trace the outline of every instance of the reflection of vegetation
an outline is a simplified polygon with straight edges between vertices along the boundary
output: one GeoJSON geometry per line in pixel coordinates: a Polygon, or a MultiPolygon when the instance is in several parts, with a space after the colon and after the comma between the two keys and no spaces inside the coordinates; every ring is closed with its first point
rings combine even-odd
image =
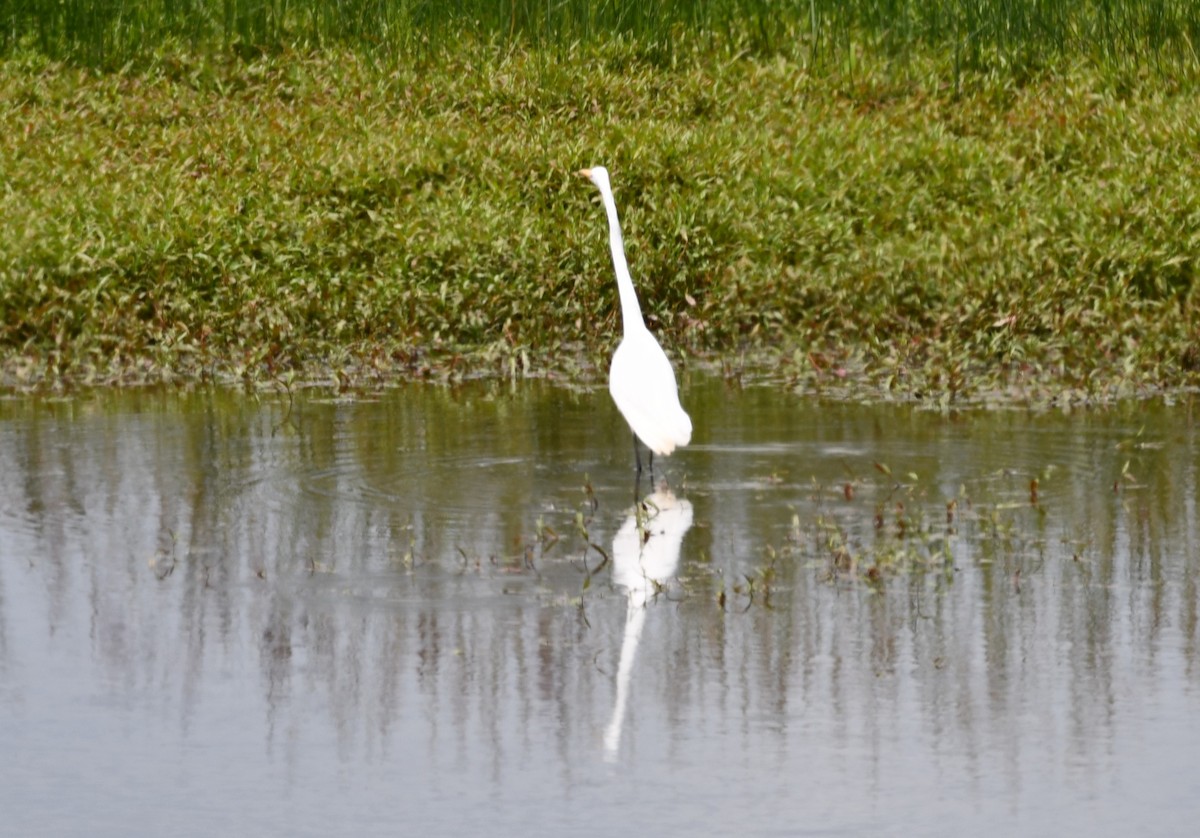
{"type": "MultiPolygon", "coordinates": [[[[0,400],[0,524],[6,551],[30,557],[28,565],[0,562],[0,668],[13,614],[34,614],[56,630],[32,632],[46,643],[88,642],[108,682],[191,720],[207,680],[257,667],[269,724],[293,714],[332,719],[340,747],[352,752],[403,734],[425,748],[439,728],[510,755],[524,746],[505,737],[535,718],[564,733],[563,761],[576,757],[571,741],[595,742],[595,720],[608,712],[614,637],[618,637],[626,598],[612,589],[596,548],[610,538],[628,511],[627,433],[604,393],[576,393],[531,383],[513,390],[492,382],[456,388],[412,387],[359,402],[249,400],[225,391],[104,394],[70,401],[0,400]],[[611,463],[596,451],[621,451],[611,463]]],[[[994,740],[1028,744],[1044,729],[1004,705],[1016,696],[1072,714],[1066,737],[1085,755],[1102,743],[1125,664],[1110,653],[1115,646],[1136,650],[1140,677],[1167,669],[1200,679],[1200,559],[1194,549],[1197,499],[1195,435],[1185,411],[1150,404],[1068,415],[989,412],[966,414],[806,402],[762,388],[731,393],[722,381],[694,377],[686,392],[708,438],[670,466],[686,474],[695,515],[670,597],[650,598],[663,615],[639,652],[639,721],[722,703],[725,716],[783,727],[800,707],[869,729],[912,693],[943,734],[976,742],[1013,720],[994,740]]]]}

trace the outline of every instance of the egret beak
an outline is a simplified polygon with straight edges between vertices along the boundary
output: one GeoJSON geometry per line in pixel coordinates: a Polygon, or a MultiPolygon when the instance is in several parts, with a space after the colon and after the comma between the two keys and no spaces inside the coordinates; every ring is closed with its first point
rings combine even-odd
{"type": "Polygon", "coordinates": [[[586,178],[591,179],[592,175],[591,169],[583,169],[576,172],[576,174],[586,178]]]}

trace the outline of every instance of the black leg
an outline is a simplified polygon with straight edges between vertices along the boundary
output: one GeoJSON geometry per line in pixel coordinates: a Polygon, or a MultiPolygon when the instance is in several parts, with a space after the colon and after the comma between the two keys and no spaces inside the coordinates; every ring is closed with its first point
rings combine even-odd
{"type": "Polygon", "coordinates": [[[637,436],[633,433],[633,444],[636,464],[636,468],[634,490],[634,497],[633,497],[635,508],[640,503],[640,483],[643,469],[642,466],[637,436]]]}
{"type": "Polygon", "coordinates": [[[655,489],[655,484],[653,466],[653,461],[654,453],[651,449],[649,452],[649,469],[650,483],[652,491],[656,490],[655,489]]]}

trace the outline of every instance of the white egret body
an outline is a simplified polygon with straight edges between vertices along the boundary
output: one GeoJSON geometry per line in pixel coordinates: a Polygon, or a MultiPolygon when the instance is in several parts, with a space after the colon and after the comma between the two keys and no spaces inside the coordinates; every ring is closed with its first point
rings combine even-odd
{"type": "Polygon", "coordinates": [[[653,454],[670,455],[676,447],[688,445],[691,437],[692,421],[679,402],[677,381],[669,360],[658,342],[645,325],[625,257],[623,240],[607,171],[603,166],[579,171],[599,188],[608,217],[611,250],[622,312],[623,338],[612,358],[609,381],[610,394],[636,437],[642,441],[653,454]]]}

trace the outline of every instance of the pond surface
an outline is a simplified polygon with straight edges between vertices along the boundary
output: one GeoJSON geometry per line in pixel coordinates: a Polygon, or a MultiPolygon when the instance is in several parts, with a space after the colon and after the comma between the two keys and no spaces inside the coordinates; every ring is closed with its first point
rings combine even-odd
{"type": "Polygon", "coordinates": [[[631,439],[606,393],[535,384],[403,387],[354,400],[214,391],[103,392],[66,400],[13,396],[0,403],[0,831],[11,835],[612,835],[616,834],[1061,835],[1191,834],[1200,815],[1200,522],[1197,515],[1198,442],[1193,404],[1145,403],[1089,412],[965,411],[831,404],[695,376],[683,388],[696,428],[693,445],[658,465],[659,486],[635,515],[631,439]]]}

